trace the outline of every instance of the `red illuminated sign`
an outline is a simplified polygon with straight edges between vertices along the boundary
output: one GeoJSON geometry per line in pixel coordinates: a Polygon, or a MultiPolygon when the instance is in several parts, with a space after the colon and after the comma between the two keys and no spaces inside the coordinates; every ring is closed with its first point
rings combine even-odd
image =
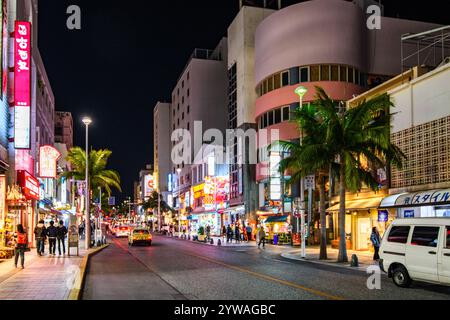
{"type": "Polygon", "coordinates": [[[15,21],[15,37],[14,56],[15,60],[14,75],[14,113],[15,117],[14,124],[14,141],[16,149],[30,149],[31,115],[30,111],[31,101],[30,89],[31,77],[31,26],[30,22],[24,21],[15,21]]]}
{"type": "Polygon", "coordinates": [[[33,176],[28,172],[24,170],[21,170],[17,171],[17,181],[22,190],[23,195],[24,195],[27,200],[39,200],[39,181],[33,176]]]}
{"type": "Polygon", "coordinates": [[[52,146],[48,145],[40,146],[39,153],[39,178],[57,178],[57,160],[61,157],[61,153],[57,149],[52,146]]]}

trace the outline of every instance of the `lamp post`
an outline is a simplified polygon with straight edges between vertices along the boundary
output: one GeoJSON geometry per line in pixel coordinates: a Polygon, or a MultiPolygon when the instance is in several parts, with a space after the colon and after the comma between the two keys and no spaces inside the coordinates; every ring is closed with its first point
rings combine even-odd
{"type": "MultiPolygon", "coordinates": [[[[178,180],[178,198],[181,199],[180,196],[181,196],[180,181],[181,183],[180,175],[182,170],[181,168],[177,168],[178,180]]],[[[178,235],[180,232],[180,226],[181,208],[181,203],[179,200],[178,213],[178,218],[177,216],[178,224],[178,235]]]]}
{"type": "Polygon", "coordinates": [[[86,129],[86,146],[85,151],[86,155],[85,178],[85,183],[86,187],[85,192],[86,201],[85,226],[86,235],[85,240],[85,250],[89,250],[91,242],[91,235],[90,212],[90,202],[89,179],[89,161],[88,138],[88,130],[89,126],[93,121],[88,117],[84,117],[82,121],[85,125],[86,129]]]}
{"type": "MultiPolygon", "coordinates": [[[[304,177],[302,177],[300,183],[300,216],[301,214],[300,220],[301,228],[301,256],[302,258],[306,258],[306,252],[305,229],[305,207],[304,200],[305,202],[304,195],[304,177]]],[[[304,95],[308,92],[307,88],[303,86],[300,86],[295,89],[295,93],[299,96],[300,100],[300,106],[298,107],[302,108],[303,104],[303,99],[304,95]]],[[[300,143],[302,144],[303,136],[303,130],[301,127],[301,139],[300,143]]],[[[298,225],[299,221],[297,217],[297,231],[299,230],[298,225]]]]}

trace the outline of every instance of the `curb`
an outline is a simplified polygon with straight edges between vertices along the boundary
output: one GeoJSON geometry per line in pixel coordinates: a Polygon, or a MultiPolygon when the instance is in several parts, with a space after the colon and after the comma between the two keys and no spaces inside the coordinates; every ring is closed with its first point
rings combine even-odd
{"type": "Polygon", "coordinates": [[[282,253],[281,256],[282,257],[289,260],[294,261],[298,261],[322,265],[335,267],[349,270],[365,272],[368,267],[373,266],[368,264],[361,265],[361,263],[359,267],[352,267],[349,265],[344,264],[340,264],[337,262],[326,262],[317,260],[313,260],[298,258],[293,258],[290,253],[282,253]]]}
{"type": "Polygon", "coordinates": [[[109,246],[109,244],[106,244],[99,248],[93,250],[87,254],[86,255],[81,263],[79,269],[80,267],[80,272],[75,280],[74,285],[74,286],[70,291],[67,300],[81,300],[82,288],[83,290],[86,274],[86,270],[90,257],[93,256],[109,246]]]}

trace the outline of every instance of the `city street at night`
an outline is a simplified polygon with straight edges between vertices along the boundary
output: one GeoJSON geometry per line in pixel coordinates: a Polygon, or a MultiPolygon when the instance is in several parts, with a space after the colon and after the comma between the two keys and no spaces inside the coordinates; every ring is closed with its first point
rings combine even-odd
{"type": "Polygon", "coordinates": [[[366,285],[368,275],[361,271],[355,271],[333,266],[323,266],[308,262],[296,262],[281,258],[279,253],[293,249],[276,247],[268,245],[265,250],[257,248],[254,242],[248,247],[218,247],[156,235],[152,247],[128,247],[127,239],[111,239],[111,245],[91,259],[82,299],[89,300],[121,299],[205,300],[304,300],[379,299],[384,300],[388,297],[395,300],[440,299],[450,300],[450,288],[430,285],[421,283],[408,290],[398,288],[386,276],[382,274],[381,290],[369,290],[366,285]]]}

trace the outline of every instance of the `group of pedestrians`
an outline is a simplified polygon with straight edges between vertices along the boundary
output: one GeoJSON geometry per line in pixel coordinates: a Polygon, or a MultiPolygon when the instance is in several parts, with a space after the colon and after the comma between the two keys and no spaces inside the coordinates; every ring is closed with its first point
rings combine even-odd
{"type": "Polygon", "coordinates": [[[56,227],[54,221],[50,221],[50,226],[46,227],[42,219],[35,228],[34,232],[36,240],[37,255],[43,256],[45,251],[45,243],[48,239],[49,249],[49,255],[56,255],[56,243],[58,246],[58,251],[59,255],[65,255],[66,251],[65,244],[65,239],[68,232],[67,228],[64,226],[63,221],[59,221],[58,225],[56,227]]]}
{"type": "Polygon", "coordinates": [[[228,243],[232,243],[233,239],[235,239],[236,243],[240,243],[242,241],[248,242],[252,240],[253,238],[253,231],[250,225],[244,226],[246,225],[241,225],[237,224],[233,226],[231,225],[226,226],[228,227],[223,226],[222,231],[223,236],[226,237],[226,242],[228,243]]]}

